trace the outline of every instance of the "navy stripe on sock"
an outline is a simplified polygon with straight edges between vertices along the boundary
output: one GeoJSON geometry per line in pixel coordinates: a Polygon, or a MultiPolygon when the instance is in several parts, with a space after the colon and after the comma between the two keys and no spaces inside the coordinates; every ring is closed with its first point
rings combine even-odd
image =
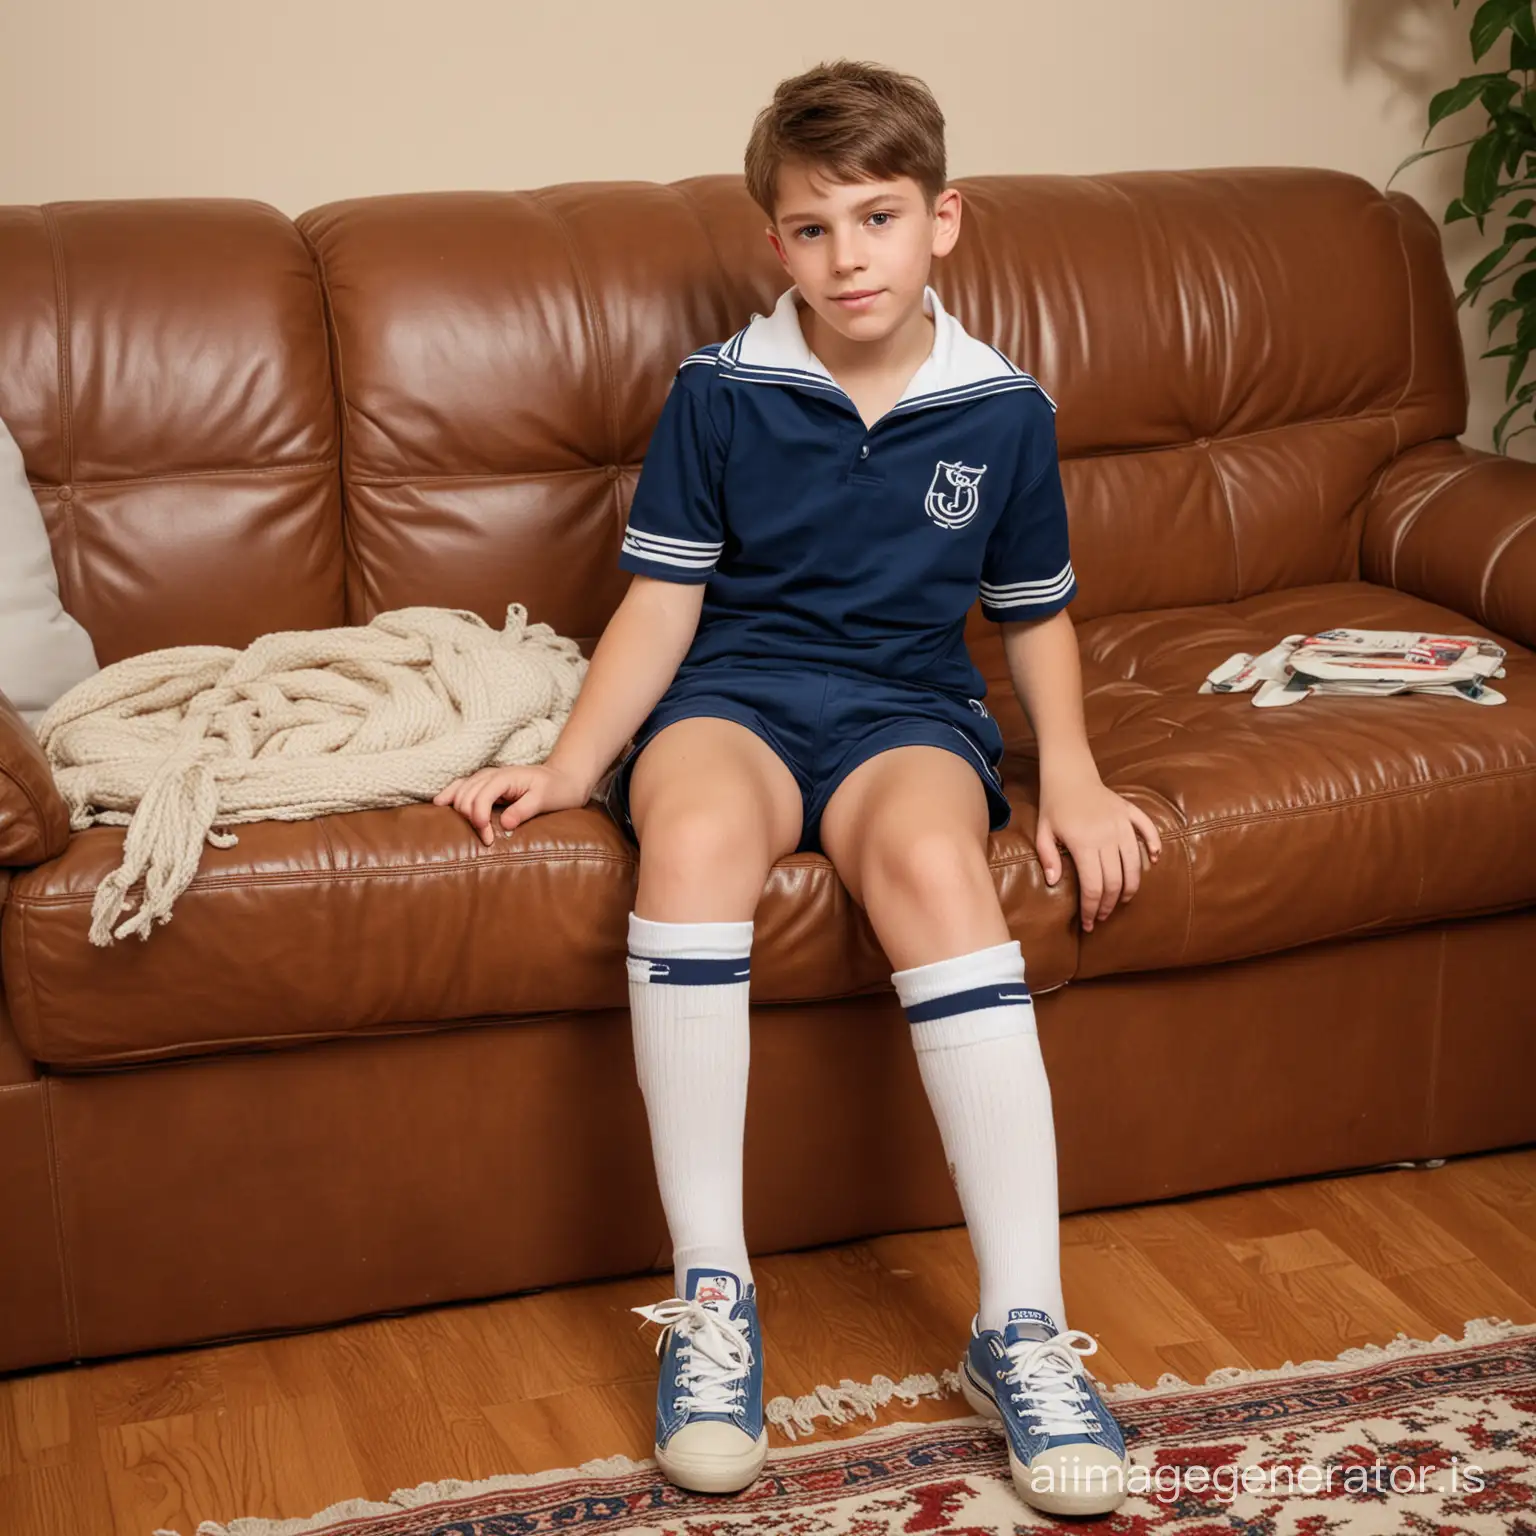
{"type": "Polygon", "coordinates": [[[905,1010],[908,1022],[915,1023],[966,1013],[985,1008],[1031,1002],[1032,998],[1027,984],[1022,981],[1011,983],[993,983],[980,987],[946,995],[923,1003],[913,1005],[905,1010]]]}
{"type": "Polygon", "coordinates": [[[647,957],[629,952],[628,958],[632,962],[650,967],[649,982],[676,985],[715,985],[748,982],[750,975],[750,957],[731,958],[647,957]]]}

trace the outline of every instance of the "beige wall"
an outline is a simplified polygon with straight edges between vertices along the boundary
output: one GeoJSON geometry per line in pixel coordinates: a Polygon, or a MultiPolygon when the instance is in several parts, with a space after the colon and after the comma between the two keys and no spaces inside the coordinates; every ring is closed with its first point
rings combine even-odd
{"type": "MultiPolygon", "coordinates": [[[[827,57],[868,58],[924,76],[949,118],[950,174],[1310,163],[1347,169],[1382,187],[1397,162],[1420,143],[1429,95],[1473,69],[1465,39],[1475,5],[1439,0],[794,0],[749,5],[720,0],[286,0],[0,0],[0,203],[108,197],[226,195],[262,198],[292,214],[329,199],[399,190],[536,186],[574,179],[670,178],[738,169],[750,122],[778,79],[827,57]]],[[[1500,365],[1474,360],[1485,347],[1487,296],[1462,318],[1474,379],[1468,442],[1486,447],[1503,399],[1500,365]]],[[[1462,150],[1417,163],[1395,181],[1439,217],[1456,189],[1462,150]]],[[[1456,281],[1492,241],[1464,222],[1445,230],[1447,262],[1456,281]]],[[[1467,138],[1469,130],[1446,124],[1433,142],[1467,138]]],[[[1536,458],[1536,432],[1512,446],[1536,458]]]]}

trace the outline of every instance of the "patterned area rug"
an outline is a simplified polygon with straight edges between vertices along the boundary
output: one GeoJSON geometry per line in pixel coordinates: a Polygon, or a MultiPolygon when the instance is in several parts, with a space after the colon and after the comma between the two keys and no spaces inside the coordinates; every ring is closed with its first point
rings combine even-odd
{"type": "MultiPolygon", "coordinates": [[[[975,1536],[1065,1526],[1136,1536],[1536,1536],[1536,1326],[1479,1318],[1466,1324],[1463,1339],[1410,1340],[1346,1351],[1337,1359],[1256,1371],[1221,1369],[1197,1387],[1166,1374],[1154,1389],[1124,1384],[1105,1393],[1123,1427],[1132,1464],[1126,1500],[1109,1516],[1057,1521],[1022,1504],[1012,1486],[1000,1427],[972,1415],[936,1423],[886,1425],[853,1438],[775,1447],[759,1480],[739,1495],[695,1496],[661,1478],[653,1460],[603,1459],[572,1469],[467,1482],[449,1480],[396,1491],[387,1503],[348,1499],[308,1519],[202,1522],[194,1536],[533,1536],[559,1532],[635,1536],[975,1536]]],[[[789,1439],[822,1416],[836,1424],[895,1397],[909,1403],[959,1390],[954,1371],[941,1377],[878,1378],[768,1404],[771,1419],[789,1439]]]]}

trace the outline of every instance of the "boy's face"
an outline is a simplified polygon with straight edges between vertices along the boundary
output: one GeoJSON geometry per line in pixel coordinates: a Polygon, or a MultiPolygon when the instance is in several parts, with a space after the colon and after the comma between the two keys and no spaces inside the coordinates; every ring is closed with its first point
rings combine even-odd
{"type": "Polygon", "coordinates": [[[946,187],[929,211],[920,185],[908,176],[889,181],[844,183],[830,181],[820,170],[798,163],[787,163],[778,172],[775,219],[766,232],[782,264],[811,307],[831,326],[854,341],[874,341],[891,333],[915,308],[920,310],[932,258],[949,253],[959,236],[960,192],[946,187]]]}

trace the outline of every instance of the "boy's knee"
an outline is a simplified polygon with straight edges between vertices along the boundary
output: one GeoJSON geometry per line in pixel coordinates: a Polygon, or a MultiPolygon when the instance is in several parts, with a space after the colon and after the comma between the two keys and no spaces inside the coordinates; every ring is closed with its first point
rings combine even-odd
{"type": "Polygon", "coordinates": [[[985,853],[947,828],[916,827],[901,835],[876,835],[869,839],[864,850],[865,888],[873,884],[942,905],[958,904],[982,881],[990,883],[991,876],[985,853]]]}

